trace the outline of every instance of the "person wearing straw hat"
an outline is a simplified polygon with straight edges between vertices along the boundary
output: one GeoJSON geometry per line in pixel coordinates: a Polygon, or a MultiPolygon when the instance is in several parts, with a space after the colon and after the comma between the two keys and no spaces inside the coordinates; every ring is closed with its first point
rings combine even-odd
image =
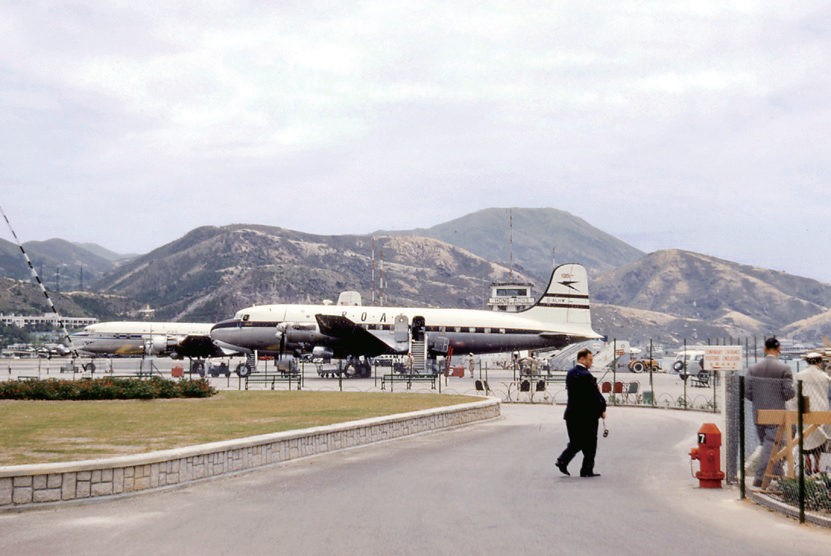
{"type": "MultiPolygon", "coordinates": [[[[822,362],[822,354],[818,352],[810,352],[803,356],[809,366],[795,375],[795,380],[802,383],[803,396],[808,402],[811,412],[820,411],[829,411],[829,396],[831,396],[831,378],[819,368],[822,362]]],[[[803,449],[805,457],[805,472],[809,475],[820,471],[820,460],[821,454],[829,439],[827,432],[823,427],[819,427],[803,440],[803,449]]],[[[797,398],[793,398],[787,402],[787,410],[797,410],[797,398]]]]}

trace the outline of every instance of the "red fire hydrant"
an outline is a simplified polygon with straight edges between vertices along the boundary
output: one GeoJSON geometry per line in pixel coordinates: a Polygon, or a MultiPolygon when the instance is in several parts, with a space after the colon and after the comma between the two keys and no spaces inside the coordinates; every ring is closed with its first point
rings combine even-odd
{"type": "Polygon", "coordinates": [[[698,431],[698,447],[692,448],[689,454],[692,460],[698,460],[700,463],[700,471],[694,475],[699,481],[700,488],[722,488],[721,482],[725,476],[724,472],[720,468],[721,433],[717,426],[713,423],[704,423],[698,431]]]}

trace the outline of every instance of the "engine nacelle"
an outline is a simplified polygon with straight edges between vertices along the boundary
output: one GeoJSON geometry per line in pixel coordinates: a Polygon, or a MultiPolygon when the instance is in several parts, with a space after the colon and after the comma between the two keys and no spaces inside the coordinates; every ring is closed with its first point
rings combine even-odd
{"type": "Polygon", "coordinates": [[[319,332],[316,324],[302,323],[281,323],[278,327],[275,335],[283,345],[295,347],[300,347],[312,345],[318,341],[323,337],[319,332]]]}
{"type": "Polygon", "coordinates": [[[176,345],[175,339],[162,335],[154,335],[145,340],[144,350],[146,355],[164,355],[172,347],[176,345]]]}
{"type": "Polygon", "coordinates": [[[321,359],[325,362],[329,362],[332,358],[334,354],[333,350],[327,347],[317,346],[312,349],[312,355],[313,359],[321,359]]]}

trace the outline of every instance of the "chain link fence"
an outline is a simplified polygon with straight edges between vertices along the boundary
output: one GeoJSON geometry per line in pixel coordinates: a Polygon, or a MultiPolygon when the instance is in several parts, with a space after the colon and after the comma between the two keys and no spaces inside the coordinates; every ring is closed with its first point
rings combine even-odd
{"type": "Polygon", "coordinates": [[[748,493],[793,507],[804,522],[806,510],[831,519],[831,410],[831,378],[817,367],[810,366],[792,378],[769,378],[757,376],[753,373],[732,375],[726,378],[725,390],[727,426],[725,444],[727,463],[726,473],[728,482],[739,485],[742,498],[748,493]]]}

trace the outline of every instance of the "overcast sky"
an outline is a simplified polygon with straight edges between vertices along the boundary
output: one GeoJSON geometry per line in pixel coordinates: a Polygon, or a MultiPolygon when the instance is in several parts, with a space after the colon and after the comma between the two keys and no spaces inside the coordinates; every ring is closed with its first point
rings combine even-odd
{"type": "Polygon", "coordinates": [[[831,59],[831,2],[710,0],[489,2],[315,1],[131,1],[59,2],[0,0],[0,201],[22,241],[59,238],[100,244],[119,253],[150,251],[204,224],[259,223],[326,235],[431,226],[486,207],[552,207],[564,210],[645,251],[681,248],[831,282],[831,59]]]}

